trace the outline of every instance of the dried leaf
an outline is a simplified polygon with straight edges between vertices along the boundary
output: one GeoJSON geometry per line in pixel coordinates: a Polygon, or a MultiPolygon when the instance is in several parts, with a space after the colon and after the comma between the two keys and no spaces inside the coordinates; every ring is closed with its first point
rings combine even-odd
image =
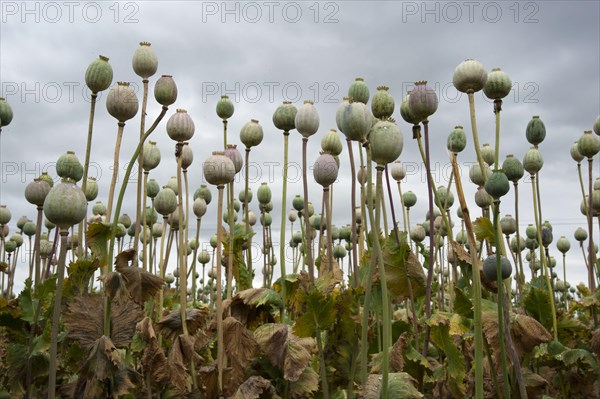
{"type": "Polygon", "coordinates": [[[289,399],[304,399],[313,398],[314,394],[319,388],[319,375],[310,367],[306,367],[299,376],[298,380],[294,381],[289,384],[289,399]]]}
{"type": "Polygon", "coordinates": [[[139,267],[129,266],[129,262],[135,259],[136,253],[134,249],[129,249],[117,255],[115,262],[115,270],[123,275],[128,290],[133,301],[140,305],[144,304],[146,300],[152,297],[162,288],[164,281],[159,277],[145,271],[139,267]]]}
{"type": "MultiPolygon", "coordinates": [[[[173,339],[182,333],[181,313],[180,310],[175,310],[162,318],[157,324],[156,330],[164,336],[173,339]]],[[[188,329],[189,335],[195,335],[198,330],[206,324],[209,312],[207,308],[203,307],[204,308],[186,308],[186,322],[188,329]]]]}
{"type": "Polygon", "coordinates": [[[98,280],[103,283],[104,291],[105,294],[111,301],[114,300],[117,302],[123,302],[129,298],[129,293],[126,286],[125,281],[121,273],[114,272],[110,272],[98,277],[98,280]]]}
{"type": "MultiPolygon", "coordinates": [[[[89,351],[95,343],[104,333],[104,307],[105,297],[95,294],[77,297],[67,304],[67,308],[64,317],[64,322],[70,339],[76,340],[84,351],[89,351]]],[[[116,348],[124,348],[128,346],[135,331],[136,323],[142,316],[142,312],[136,305],[129,301],[120,304],[115,302],[111,307],[111,339],[116,348]]]]}
{"type": "MultiPolygon", "coordinates": [[[[388,381],[388,394],[389,398],[419,399],[424,397],[417,389],[415,386],[416,381],[408,373],[390,373],[388,381]]],[[[377,374],[369,374],[366,382],[363,388],[362,395],[363,399],[381,399],[381,375],[377,374]]]]}
{"type": "Polygon", "coordinates": [[[279,309],[283,307],[283,303],[280,296],[274,291],[268,288],[253,288],[238,292],[235,296],[223,302],[223,315],[229,314],[248,327],[260,321],[265,322],[274,322],[271,312],[274,308],[279,309]]]}
{"type": "Polygon", "coordinates": [[[147,343],[142,353],[141,362],[143,369],[145,373],[151,375],[151,380],[154,385],[163,386],[169,382],[171,378],[170,373],[170,369],[167,358],[158,344],[156,335],[152,325],[152,321],[149,317],[145,317],[142,321],[137,324],[136,329],[140,332],[142,337],[147,343]]]}
{"type": "Polygon", "coordinates": [[[233,399],[257,399],[261,398],[280,399],[270,381],[260,376],[252,376],[246,380],[243,384],[240,385],[233,399]]]}
{"type": "Polygon", "coordinates": [[[291,327],[284,324],[264,324],[255,330],[254,335],[257,342],[261,349],[273,365],[280,368],[283,372],[285,379],[289,381],[297,381],[304,370],[309,364],[311,359],[311,355],[315,347],[315,340],[312,338],[299,338],[292,333],[291,327]]]}
{"type": "Polygon", "coordinates": [[[466,262],[467,264],[471,264],[471,256],[462,245],[457,242],[453,240],[451,242],[450,240],[451,247],[454,253],[455,257],[457,257],[459,261],[466,262]]]}
{"type": "Polygon", "coordinates": [[[593,333],[590,342],[590,347],[599,359],[600,357],[600,329],[596,329],[593,333]]]}
{"type": "Polygon", "coordinates": [[[176,337],[168,356],[169,368],[170,369],[171,381],[178,390],[186,393],[191,391],[191,381],[188,377],[185,359],[186,355],[184,355],[183,346],[187,346],[185,342],[182,343],[181,337],[186,337],[182,335],[176,337]]]}
{"type": "Polygon", "coordinates": [[[390,363],[390,371],[395,372],[401,372],[404,367],[404,361],[403,352],[409,338],[408,332],[404,332],[399,336],[397,340],[394,344],[391,350],[389,359],[390,363]]]}
{"type": "Polygon", "coordinates": [[[232,395],[242,383],[245,379],[245,374],[246,368],[251,362],[258,347],[258,345],[252,333],[248,330],[236,319],[232,317],[227,317],[223,322],[224,349],[228,359],[228,364],[231,370],[229,378],[225,383],[226,387],[225,392],[228,396],[232,395]]]}

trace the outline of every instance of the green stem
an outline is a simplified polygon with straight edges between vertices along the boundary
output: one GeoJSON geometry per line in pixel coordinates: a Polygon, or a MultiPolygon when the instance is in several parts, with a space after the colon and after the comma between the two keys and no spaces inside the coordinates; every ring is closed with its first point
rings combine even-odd
{"type": "Polygon", "coordinates": [[[329,399],[329,390],[327,376],[326,366],[324,353],[322,341],[320,328],[318,322],[315,317],[316,333],[317,347],[319,356],[320,370],[321,384],[321,388],[323,399],[329,399]]]}
{"type": "Polygon", "coordinates": [[[283,175],[283,182],[281,206],[281,216],[279,252],[279,259],[281,275],[281,295],[284,306],[282,307],[281,314],[285,318],[286,290],[286,276],[285,253],[285,242],[286,244],[285,235],[286,214],[287,206],[287,185],[288,163],[288,150],[289,132],[285,131],[283,132],[284,138],[284,152],[283,175]]]}
{"type": "Polygon", "coordinates": [[[593,208],[592,204],[593,194],[593,159],[591,156],[588,160],[588,172],[589,176],[588,183],[589,183],[588,190],[588,211],[586,212],[589,232],[588,245],[588,258],[589,256],[588,265],[588,282],[590,290],[593,293],[596,287],[594,272],[596,263],[596,259],[593,238],[593,208]]]}
{"type": "Polygon", "coordinates": [[[472,131],[473,140],[476,153],[477,159],[484,181],[487,180],[487,176],[485,172],[485,165],[480,149],[477,127],[475,110],[474,97],[474,93],[471,91],[467,91],[468,96],[470,112],[470,119],[472,131]]]}
{"type": "Polygon", "coordinates": [[[124,122],[119,122],[118,125],[117,137],[115,146],[114,151],[113,166],[113,170],[108,199],[106,215],[106,220],[110,220],[110,217],[112,213],[112,209],[116,182],[118,176],[120,148],[125,124],[124,122]]]}
{"type": "MultiPolygon", "coordinates": [[[[95,108],[97,97],[97,93],[91,93],[91,99],[88,126],[88,133],[86,145],[86,150],[83,171],[82,184],[81,188],[84,193],[86,192],[87,184],[87,180],[89,168],[89,164],[91,151],[91,147],[93,132],[93,127],[95,112],[95,108]]],[[[78,229],[78,233],[81,241],[80,250],[81,255],[81,248],[84,247],[83,225],[84,221],[79,223],[78,229]]],[[[37,267],[39,267],[39,263],[36,263],[37,267]]],[[[36,280],[36,284],[39,282],[36,280]]]]}
{"type": "Polygon", "coordinates": [[[216,267],[217,269],[216,277],[217,293],[216,291],[217,313],[217,358],[218,380],[218,391],[219,395],[222,395],[223,389],[224,355],[223,320],[223,312],[221,266],[221,257],[222,227],[221,225],[223,201],[223,185],[217,185],[218,193],[217,227],[216,267]]]}
{"type": "Polygon", "coordinates": [[[183,193],[182,170],[182,153],[183,143],[179,141],[176,145],[177,167],[178,205],[179,225],[180,229],[179,240],[179,261],[180,295],[180,312],[183,334],[188,335],[186,307],[187,305],[187,261],[185,237],[187,215],[184,215],[183,206],[183,193]]]}
{"type": "MultiPolygon", "coordinates": [[[[553,336],[554,340],[558,340],[557,333],[558,332],[557,325],[557,320],[553,292],[550,278],[550,274],[548,270],[546,257],[545,252],[542,248],[540,251],[541,260],[544,272],[546,279],[547,287],[549,295],[550,302],[552,315],[553,329],[553,336]]],[[[531,179],[533,195],[534,213],[536,229],[537,229],[538,242],[541,243],[542,242],[541,231],[541,225],[539,220],[538,205],[536,190],[535,179],[535,175],[531,175],[531,179]]]]}
{"type": "Polygon", "coordinates": [[[253,276],[252,259],[251,251],[252,245],[252,238],[251,229],[249,221],[249,203],[248,199],[249,187],[249,157],[251,149],[250,147],[246,147],[245,152],[245,185],[244,194],[245,192],[244,200],[245,224],[248,243],[248,247],[246,250],[247,266],[250,276],[253,276]]]}
{"type": "Polygon", "coordinates": [[[56,292],[54,301],[51,331],[51,341],[49,367],[48,398],[51,399],[55,399],[56,392],[57,358],[58,333],[60,320],[62,297],[62,291],[64,278],[67,244],[68,229],[60,228],[60,241],[61,241],[59,257],[57,268],[57,281],[56,292]]]}
{"type": "MultiPolygon", "coordinates": [[[[303,170],[303,185],[304,205],[303,212],[305,220],[305,226],[308,231],[310,225],[309,221],[308,202],[308,192],[307,169],[308,171],[307,162],[307,148],[308,138],[303,136],[302,158],[303,170]]],[[[307,230],[306,239],[307,244],[306,247],[306,254],[308,266],[310,281],[314,283],[314,265],[312,253],[312,244],[311,235],[307,230]]]]}
{"type": "Polygon", "coordinates": [[[519,298],[521,305],[523,302],[523,297],[522,293],[525,280],[522,258],[522,250],[520,241],[519,220],[519,201],[518,186],[518,182],[514,181],[515,201],[515,210],[516,232],[516,243],[517,247],[516,256],[518,260],[519,273],[518,274],[517,283],[519,290],[521,294],[519,298]]]}
{"type": "MultiPolygon", "coordinates": [[[[134,241],[134,249],[137,255],[139,244],[139,239],[140,229],[144,229],[145,225],[140,225],[141,215],[141,208],[142,181],[143,159],[143,145],[139,153],[138,160],[137,183],[136,206],[136,215],[134,241]]],[[[139,137],[141,141],[145,131],[145,125],[148,91],[148,79],[142,79],[143,87],[143,93],[139,137]]],[[[137,263],[138,257],[136,256],[134,260],[134,264],[137,263]]]]}

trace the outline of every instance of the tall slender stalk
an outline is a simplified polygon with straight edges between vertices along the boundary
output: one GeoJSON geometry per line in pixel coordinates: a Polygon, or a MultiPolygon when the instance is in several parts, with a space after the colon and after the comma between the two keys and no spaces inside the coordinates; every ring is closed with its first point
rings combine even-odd
{"type": "Polygon", "coordinates": [[[37,214],[36,229],[34,245],[35,261],[35,285],[37,286],[41,281],[41,271],[40,267],[41,259],[40,249],[41,233],[43,217],[43,207],[39,206],[37,208],[37,214]]]}
{"type": "MultiPolygon", "coordinates": [[[[588,177],[589,175],[588,184],[588,207],[587,212],[588,232],[589,236],[588,241],[588,283],[591,292],[594,292],[596,287],[596,282],[594,276],[594,271],[596,264],[596,259],[593,238],[593,208],[592,204],[593,194],[593,157],[588,157],[588,177]]],[[[594,320],[596,317],[594,312],[594,314],[594,320]]]]}
{"type": "Polygon", "coordinates": [[[222,288],[221,267],[222,249],[221,251],[222,237],[222,227],[221,223],[223,203],[223,190],[224,186],[222,184],[217,186],[218,192],[217,225],[216,268],[217,266],[216,280],[217,290],[216,294],[217,310],[217,358],[218,380],[218,389],[219,395],[222,395],[223,389],[224,356],[223,319],[222,288]]]}
{"type": "Polygon", "coordinates": [[[324,187],[323,192],[323,197],[325,206],[325,210],[327,235],[327,245],[328,267],[330,272],[333,272],[333,239],[331,234],[332,222],[332,214],[330,205],[329,201],[330,187],[324,187]]]}
{"type": "Polygon", "coordinates": [[[279,248],[280,250],[279,259],[281,275],[281,295],[284,305],[281,313],[283,317],[285,315],[286,293],[286,284],[285,247],[286,240],[285,239],[285,234],[286,212],[287,207],[286,203],[287,199],[287,185],[288,163],[288,148],[289,134],[288,130],[283,132],[284,138],[284,152],[283,175],[283,182],[281,206],[281,214],[280,237],[279,248]]]}
{"type": "MultiPolygon", "coordinates": [[[[142,226],[147,226],[147,214],[146,210],[147,198],[146,192],[147,188],[147,184],[149,173],[148,171],[144,171],[143,178],[143,187],[142,189],[143,193],[142,206],[143,212],[138,212],[138,216],[141,220],[142,226]]],[[[147,239],[146,234],[144,234],[142,244],[142,266],[145,271],[151,271],[151,262],[148,266],[147,245],[147,239]]],[[[150,240],[150,253],[152,250],[152,237],[150,240]]],[[[150,230],[152,230],[152,226],[150,226],[150,230]]],[[[151,209],[154,209],[153,205],[151,209]]]]}
{"type": "Polygon", "coordinates": [[[64,278],[67,244],[68,229],[60,228],[60,250],[57,268],[57,283],[53,311],[51,330],[51,341],[49,367],[48,398],[50,399],[54,399],[56,395],[57,356],[58,334],[60,319],[62,296],[62,290],[64,278]]]}
{"type": "MultiPolygon", "coordinates": [[[[86,145],[86,150],[84,163],[83,167],[82,186],[82,190],[85,194],[86,191],[90,157],[92,137],[93,133],[93,125],[95,113],[95,109],[97,97],[97,93],[92,93],[91,96],[90,108],[88,126],[88,133],[86,145]]],[[[84,241],[83,226],[85,222],[85,218],[83,221],[79,223],[78,230],[78,234],[81,241],[81,245],[79,251],[80,255],[82,250],[81,248],[85,248],[84,241]]],[[[36,264],[39,269],[39,263],[36,262],[36,264]]],[[[38,280],[36,280],[37,285],[38,280]]]]}
{"type": "Polygon", "coordinates": [[[472,131],[473,141],[476,153],[477,159],[484,181],[487,180],[487,176],[485,172],[485,166],[483,158],[480,149],[477,127],[475,109],[474,98],[474,94],[472,90],[467,91],[470,111],[470,119],[472,131]]]}
{"type": "Polygon", "coordinates": [[[118,122],[118,126],[117,137],[115,146],[114,150],[113,165],[113,170],[108,199],[106,214],[106,220],[110,220],[112,209],[115,189],[116,181],[118,176],[119,162],[119,157],[120,149],[125,123],[123,122],[118,122]]]}
{"type": "Polygon", "coordinates": [[[188,335],[186,308],[187,304],[187,261],[185,241],[185,230],[187,230],[183,223],[187,221],[187,215],[184,215],[183,206],[182,161],[182,153],[183,143],[179,142],[176,145],[177,170],[178,202],[178,209],[180,233],[179,236],[179,261],[180,295],[180,311],[183,334],[188,335]]]}
{"type": "Polygon", "coordinates": [[[252,234],[250,234],[251,230],[249,219],[249,203],[248,199],[249,185],[249,157],[251,149],[250,147],[246,147],[245,152],[245,175],[244,202],[245,222],[247,238],[248,242],[248,246],[246,250],[247,266],[250,276],[253,275],[251,250],[252,246],[252,234]]]}
{"type": "MultiPolygon", "coordinates": [[[[308,171],[307,162],[307,149],[308,137],[302,137],[302,161],[303,185],[304,205],[303,212],[304,216],[305,228],[308,230],[310,226],[309,220],[308,203],[308,192],[307,169],[308,171]]],[[[312,242],[311,235],[309,231],[306,231],[306,255],[310,280],[312,282],[314,282],[314,266],[312,250],[312,242]]]]}
{"type": "MultiPolygon", "coordinates": [[[[136,218],[134,240],[134,249],[137,255],[138,250],[140,229],[141,211],[142,180],[143,160],[143,145],[140,150],[138,158],[137,185],[136,208],[136,218]]],[[[145,132],[145,123],[148,93],[148,79],[142,79],[143,87],[143,94],[139,136],[141,142],[145,132]]],[[[136,255],[134,263],[137,262],[138,257],[136,255]]],[[[141,228],[145,227],[144,223],[141,228]]],[[[143,245],[145,249],[145,243],[143,245]]]]}
{"type": "MultiPolygon", "coordinates": [[[[517,245],[516,255],[518,262],[519,271],[518,273],[517,284],[520,292],[522,292],[525,279],[522,258],[522,251],[520,239],[519,220],[519,202],[518,187],[518,183],[516,180],[514,183],[515,199],[515,210],[516,232],[516,247],[517,245]]],[[[524,298],[521,294],[520,299],[521,304],[524,298]]]]}

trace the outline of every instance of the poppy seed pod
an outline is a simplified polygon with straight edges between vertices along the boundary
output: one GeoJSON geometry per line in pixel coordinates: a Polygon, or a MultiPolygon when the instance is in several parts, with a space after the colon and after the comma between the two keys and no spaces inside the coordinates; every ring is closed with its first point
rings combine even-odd
{"type": "Polygon", "coordinates": [[[485,183],[485,191],[493,197],[494,199],[498,199],[505,195],[509,192],[510,188],[509,181],[505,173],[499,170],[495,170],[490,176],[485,183]]]}
{"type": "Polygon", "coordinates": [[[132,118],[137,114],[139,105],[137,97],[133,88],[128,82],[119,82],[111,88],[106,99],[106,106],[109,113],[112,116],[120,122],[123,123],[132,118]]]}
{"type": "Polygon", "coordinates": [[[97,197],[99,191],[99,187],[97,182],[95,178],[93,177],[88,177],[87,179],[85,192],[84,193],[88,202],[94,201],[97,197]]]}
{"type": "Polygon", "coordinates": [[[417,242],[421,242],[425,239],[426,233],[425,229],[422,225],[418,224],[417,223],[410,231],[410,237],[413,241],[417,242]]]}
{"type": "Polygon", "coordinates": [[[165,185],[165,187],[170,189],[175,193],[177,194],[178,192],[178,184],[177,177],[172,175],[165,185]]]}
{"type": "Polygon", "coordinates": [[[464,93],[473,92],[477,92],[484,88],[488,78],[488,74],[483,65],[478,60],[468,59],[459,64],[455,69],[453,75],[453,86],[459,91],[464,93]]]}
{"type": "Polygon", "coordinates": [[[98,59],[94,60],[88,67],[85,74],[85,83],[92,93],[97,93],[105,90],[111,85],[113,78],[113,71],[108,58],[102,55],[100,55],[98,59]]]}
{"type": "Polygon", "coordinates": [[[407,209],[409,209],[415,205],[416,205],[417,201],[417,196],[412,191],[408,191],[408,192],[403,193],[403,198],[404,204],[407,209]]]}
{"type": "Polygon", "coordinates": [[[144,171],[148,172],[156,168],[159,164],[161,160],[161,155],[160,150],[154,141],[148,141],[143,144],[143,167],[144,171]]]}
{"type": "Polygon", "coordinates": [[[384,166],[396,160],[401,154],[403,147],[403,137],[396,123],[391,121],[378,121],[372,129],[369,135],[369,140],[371,148],[373,161],[380,166],[384,166]]]}
{"type": "Polygon", "coordinates": [[[38,178],[35,179],[25,187],[25,197],[28,202],[34,205],[42,207],[46,197],[51,189],[50,185],[46,182],[38,178]]]}
{"type": "Polygon", "coordinates": [[[7,225],[10,221],[12,217],[12,215],[10,211],[6,206],[7,205],[0,205],[0,225],[7,225]]]}
{"type": "Polygon", "coordinates": [[[170,215],[172,213],[177,209],[177,195],[170,189],[165,187],[160,190],[156,197],[154,201],[154,206],[157,212],[164,216],[170,215]]]}
{"type": "Polygon", "coordinates": [[[219,186],[227,184],[233,181],[235,177],[235,166],[231,160],[221,151],[214,151],[210,157],[204,162],[203,167],[204,177],[209,184],[219,186]]]}
{"type": "Polygon", "coordinates": [[[85,218],[87,205],[87,201],[83,192],[71,179],[64,179],[62,182],[54,186],[47,196],[44,203],[44,213],[47,219],[62,229],[66,229],[80,222],[85,218]]]}
{"type": "Polygon", "coordinates": [[[339,136],[335,129],[330,129],[323,137],[321,141],[321,147],[323,151],[329,153],[334,156],[338,156],[342,152],[343,146],[339,136]]]}
{"type": "Polygon", "coordinates": [[[374,117],[384,120],[392,116],[395,107],[395,103],[393,98],[389,91],[389,87],[385,86],[378,86],[377,90],[372,99],[371,110],[374,117]]]}
{"type": "Polygon", "coordinates": [[[38,178],[48,183],[51,188],[53,187],[54,183],[54,182],[53,178],[49,176],[47,172],[42,172],[40,176],[38,178]]]}
{"type": "Polygon", "coordinates": [[[484,161],[490,166],[494,165],[495,159],[495,154],[494,150],[488,143],[484,144],[480,150],[481,155],[484,161]]]}
{"type": "Polygon", "coordinates": [[[211,202],[212,196],[210,189],[205,185],[201,185],[196,191],[193,198],[194,200],[198,198],[203,198],[205,201],[208,206],[211,202]]]}
{"type": "Polygon", "coordinates": [[[428,86],[426,81],[420,81],[415,83],[415,86],[409,97],[409,109],[411,114],[420,121],[423,121],[436,112],[438,105],[438,100],[437,95],[433,89],[428,86]]]}
{"type": "Polygon", "coordinates": [[[511,216],[513,215],[508,214],[504,216],[506,217],[501,218],[500,221],[500,226],[503,234],[507,236],[515,233],[517,225],[516,224],[516,219],[511,216]]]}
{"type": "Polygon", "coordinates": [[[342,129],[339,129],[343,132],[347,139],[354,141],[363,142],[372,126],[372,115],[368,107],[363,103],[350,101],[350,103],[344,107],[343,113],[341,118],[342,122],[342,129]]]}
{"type": "Polygon", "coordinates": [[[193,211],[196,217],[199,219],[206,213],[207,209],[207,205],[204,199],[200,197],[199,197],[194,200],[193,207],[193,211]]]}
{"type": "Polygon", "coordinates": [[[83,173],[83,167],[73,151],[68,151],[59,157],[56,163],[56,171],[58,176],[62,178],[69,178],[77,182],[82,179],[83,173]]]}
{"type": "Polygon", "coordinates": [[[230,100],[228,96],[224,95],[219,100],[216,105],[216,112],[219,118],[223,120],[227,120],[233,115],[234,111],[234,103],[230,100]]]}
{"type": "Polygon", "coordinates": [[[523,251],[526,247],[526,242],[524,238],[522,237],[518,237],[518,239],[516,235],[514,236],[513,236],[510,242],[510,245],[513,252],[517,253],[523,251]]]}
{"type": "Polygon", "coordinates": [[[477,206],[481,208],[485,208],[491,205],[492,203],[492,198],[488,193],[483,187],[479,187],[475,195],[475,202],[477,206]]]}
{"type": "Polygon", "coordinates": [[[34,222],[30,221],[28,221],[23,227],[23,232],[26,236],[31,237],[35,235],[36,231],[36,225],[34,222]]]}
{"type": "Polygon", "coordinates": [[[288,220],[292,223],[296,221],[298,216],[298,214],[296,210],[293,209],[289,211],[288,216],[288,220]]]}
{"type": "Polygon", "coordinates": [[[570,249],[570,243],[568,239],[564,236],[561,236],[557,242],[556,244],[559,251],[564,254],[568,252],[570,249]]]}
{"type": "Polygon", "coordinates": [[[596,135],[592,134],[592,130],[586,130],[580,138],[578,142],[578,149],[581,155],[590,159],[594,157],[600,150],[600,140],[596,135]]]}
{"type": "Polygon", "coordinates": [[[600,114],[596,119],[593,126],[593,130],[595,134],[600,135],[600,114]]]}
{"type": "Polygon", "coordinates": [[[497,257],[500,256],[501,258],[501,276],[502,280],[508,278],[512,273],[512,266],[508,258],[504,256],[498,254],[494,254],[486,258],[483,265],[483,270],[484,274],[488,280],[493,281],[498,281],[497,270],[497,257]]]}
{"type": "Polygon", "coordinates": [[[411,92],[408,92],[401,103],[400,110],[401,117],[408,123],[411,124],[416,125],[420,123],[420,120],[414,116],[411,112],[409,104],[410,96],[411,92]]]}
{"type": "Polygon", "coordinates": [[[193,121],[191,117],[185,109],[177,109],[176,113],[171,116],[167,122],[166,127],[167,133],[172,140],[179,142],[189,141],[193,137],[195,130],[195,126],[193,121]]]}
{"type": "Polygon", "coordinates": [[[278,106],[273,115],[272,120],[276,128],[285,132],[288,132],[296,128],[296,117],[298,110],[290,101],[284,101],[282,105],[278,106]]]}
{"type": "MultiPolygon", "coordinates": [[[[298,110],[295,116],[295,127],[300,134],[305,138],[309,137],[316,133],[319,127],[320,119],[317,110],[312,101],[306,100],[303,104],[298,110]]],[[[275,122],[275,115],[274,120],[275,122]]]]}
{"type": "Polygon", "coordinates": [[[188,142],[184,142],[181,150],[182,168],[184,171],[188,169],[191,165],[193,162],[193,152],[188,142]]]}
{"type": "Polygon", "coordinates": [[[391,174],[392,178],[396,181],[401,181],[405,178],[406,174],[406,169],[404,165],[401,161],[397,160],[392,165],[390,169],[391,174]]]}
{"type": "Polygon", "coordinates": [[[140,46],[136,50],[132,58],[132,66],[135,73],[143,79],[147,79],[155,74],[157,70],[158,66],[158,62],[157,57],[149,42],[140,42],[140,46]]]}
{"type": "Polygon", "coordinates": [[[523,166],[526,171],[532,175],[534,175],[540,171],[543,165],[543,159],[538,149],[533,146],[525,155],[523,161],[523,166]]]}
{"type": "Polygon", "coordinates": [[[93,205],[92,210],[93,215],[98,215],[102,216],[106,214],[107,211],[106,207],[102,201],[98,201],[93,205]]]}
{"type": "Polygon", "coordinates": [[[450,132],[448,137],[447,144],[447,149],[454,153],[459,153],[463,151],[466,146],[466,135],[464,130],[462,126],[458,125],[450,132]]]}
{"type": "Polygon", "coordinates": [[[245,190],[241,190],[238,195],[239,201],[243,203],[249,203],[251,202],[253,197],[253,193],[250,187],[249,187],[247,191],[245,190]]]}
{"type": "Polygon", "coordinates": [[[241,153],[237,149],[237,145],[233,144],[229,144],[228,143],[227,148],[225,151],[225,155],[230,159],[231,159],[234,164],[236,173],[238,173],[241,171],[243,164],[243,159],[241,153]]]}
{"type": "Polygon", "coordinates": [[[491,72],[489,73],[485,84],[483,88],[484,95],[490,99],[495,100],[499,100],[505,98],[510,92],[512,88],[512,82],[509,76],[503,71],[499,68],[493,68],[491,72]]]}
{"type": "Polygon", "coordinates": [[[170,106],[176,101],[178,93],[177,86],[172,76],[173,75],[162,75],[156,82],[154,88],[154,96],[156,101],[160,104],[164,106],[170,106]]]}
{"type": "Polygon", "coordinates": [[[353,101],[360,102],[364,104],[368,102],[370,96],[370,92],[368,87],[363,78],[358,77],[350,86],[348,90],[348,97],[352,99],[353,101]]]}
{"type": "Polygon", "coordinates": [[[119,217],[118,222],[124,225],[126,229],[130,227],[132,223],[131,218],[127,215],[129,214],[123,214],[119,217]]]}
{"type": "Polygon", "coordinates": [[[257,191],[257,198],[258,200],[261,205],[265,205],[269,203],[271,201],[271,197],[272,197],[270,188],[267,184],[266,182],[262,182],[257,191]]]}
{"type": "Polygon", "coordinates": [[[146,195],[151,198],[155,198],[158,193],[160,189],[160,187],[158,183],[155,179],[150,179],[147,184],[146,187],[146,195]]]}
{"type": "Polygon", "coordinates": [[[526,137],[528,142],[535,146],[539,145],[545,138],[546,134],[546,129],[544,124],[542,120],[537,116],[533,116],[529,122],[526,128],[526,137]]]}
{"type": "Polygon", "coordinates": [[[313,167],[313,176],[316,182],[325,188],[330,186],[332,184],[337,180],[338,172],[339,171],[337,163],[332,155],[327,153],[322,153],[317,159],[313,167]]]}
{"type": "Polygon", "coordinates": [[[454,202],[454,196],[452,192],[448,190],[449,189],[445,186],[439,186],[437,189],[439,200],[442,207],[447,210],[453,206],[454,202]]]}
{"type": "Polygon", "coordinates": [[[579,151],[579,144],[577,140],[571,147],[570,150],[570,154],[572,158],[575,162],[579,163],[585,158],[579,151]]]}
{"type": "Polygon", "coordinates": [[[299,195],[295,195],[295,196],[292,201],[292,205],[294,209],[298,212],[300,212],[303,210],[304,206],[304,204],[303,197],[299,195]]]}
{"type": "Polygon", "coordinates": [[[502,165],[503,170],[508,179],[514,183],[517,183],[523,176],[525,171],[522,163],[516,158],[512,154],[508,154],[502,165]]]}
{"type": "Polygon", "coordinates": [[[575,230],[574,235],[574,239],[580,242],[581,242],[585,241],[588,237],[588,234],[586,230],[581,227],[579,227],[575,230]]]}
{"type": "Polygon", "coordinates": [[[243,144],[248,148],[252,147],[257,146],[262,142],[263,138],[263,130],[257,119],[251,119],[251,121],[247,122],[242,128],[240,132],[240,139],[243,144]]]}
{"type": "Polygon", "coordinates": [[[342,101],[339,105],[336,111],[336,124],[339,131],[343,132],[343,115],[345,107],[350,103],[350,97],[344,97],[342,101]]]}
{"type": "Polygon", "coordinates": [[[27,216],[23,216],[18,219],[16,224],[18,229],[21,230],[22,230],[24,225],[28,222],[31,221],[27,216]]]}
{"type": "Polygon", "coordinates": [[[488,164],[484,162],[484,173],[486,174],[486,178],[484,180],[483,174],[481,170],[480,165],[477,163],[472,164],[469,170],[469,177],[472,183],[478,186],[483,186],[486,179],[490,177],[491,171],[488,164]]]}

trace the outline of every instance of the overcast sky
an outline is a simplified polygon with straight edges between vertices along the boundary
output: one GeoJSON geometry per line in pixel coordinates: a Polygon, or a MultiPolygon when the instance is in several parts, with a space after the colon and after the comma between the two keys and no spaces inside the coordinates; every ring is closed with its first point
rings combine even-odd
{"type": "MultiPolygon", "coordinates": [[[[459,94],[452,85],[453,70],[463,59],[476,58],[489,70],[499,66],[511,76],[515,90],[504,100],[500,157],[512,154],[521,159],[529,147],[524,130],[532,115],[539,115],[547,127],[547,137],[540,147],[545,163],[541,173],[543,218],[552,221],[555,241],[563,234],[573,243],[567,258],[570,283],[588,282],[581,254],[573,238],[574,229],[587,224],[579,209],[581,198],[575,163],[569,155],[569,146],[591,127],[600,110],[600,5],[598,1],[458,2],[359,1],[238,2],[162,1],[129,2],[32,2],[2,1],[0,31],[0,92],[14,109],[14,121],[2,130],[0,204],[6,204],[12,212],[11,233],[22,214],[35,220],[35,209],[23,199],[24,186],[44,170],[55,176],[54,161],[67,150],[74,150],[83,162],[87,132],[89,97],[83,77],[88,64],[101,54],[110,58],[115,80],[142,84],[131,68],[131,58],[140,41],[150,41],[159,59],[158,73],[150,80],[150,88],[161,74],[173,74],[180,95],[151,139],[157,141],[162,153],[162,164],[150,175],[162,185],[175,173],[174,147],[165,130],[166,120],[178,107],[189,110],[197,129],[191,143],[195,160],[189,171],[192,190],[203,184],[202,163],[212,151],[222,149],[222,125],[214,109],[221,94],[228,94],[235,103],[235,113],[229,123],[229,142],[241,145],[238,131],[251,117],[260,120],[266,140],[251,152],[251,162],[256,163],[251,185],[255,193],[261,181],[268,181],[273,191],[273,238],[278,243],[282,178],[283,136],[272,124],[272,112],[287,98],[299,107],[306,98],[314,101],[321,117],[321,128],[309,141],[309,166],[317,159],[321,136],[335,125],[335,110],[355,77],[363,77],[374,94],[377,86],[388,85],[397,105],[395,115],[404,137],[404,149],[400,159],[408,165],[409,175],[402,186],[417,193],[419,202],[411,212],[412,223],[423,222],[426,203],[425,176],[410,126],[401,119],[397,106],[415,81],[426,80],[436,89],[441,104],[430,120],[435,184],[446,184],[451,171],[445,146],[447,135],[457,123],[465,127],[469,144],[458,160],[466,166],[475,161],[466,95],[459,94]]],[[[106,111],[104,91],[98,102],[94,129],[91,174],[99,179],[100,197],[106,203],[117,123],[106,111]]],[[[338,184],[334,186],[334,224],[350,223],[350,190],[348,153],[344,144],[338,184]]],[[[301,194],[301,137],[296,131],[290,135],[290,182],[288,186],[288,209],[295,194],[301,194]]],[[[492,104],[477,92],[476,99],[480,143],[493,143],[494,119],[492,104]]],[[[121,154],[122,172],[135,147],[139,131],[139,115],[126,125],[121,154]]],[[[520,192],[521,226],[533,223],[531,188],[522,182],[520,192]]],[[[213,201],[202,225],[204,241],[216,230],[216,205],[213,201]]],[[[130,185],[123,211],[133,216],[135,185],[130,185]]],[[[502,203],[502,214],[515,213],[512,190],[502,203]]],[[[480,214],[473,202],[475,187],[464,177],[473,214],[480,214]]],[[[319,211],[321,188],[311,184],[310,197],[319,211]]],[[[148,125],[161,110],[150,95],[148,125]]],[[[17,271],[17,288],[27,274],[25,263],[17,271]]],[[[553,243],[553,255],[562,263],[553,243]]],[[[251,209],[258,212],[255,198],[251,209]]]]}

